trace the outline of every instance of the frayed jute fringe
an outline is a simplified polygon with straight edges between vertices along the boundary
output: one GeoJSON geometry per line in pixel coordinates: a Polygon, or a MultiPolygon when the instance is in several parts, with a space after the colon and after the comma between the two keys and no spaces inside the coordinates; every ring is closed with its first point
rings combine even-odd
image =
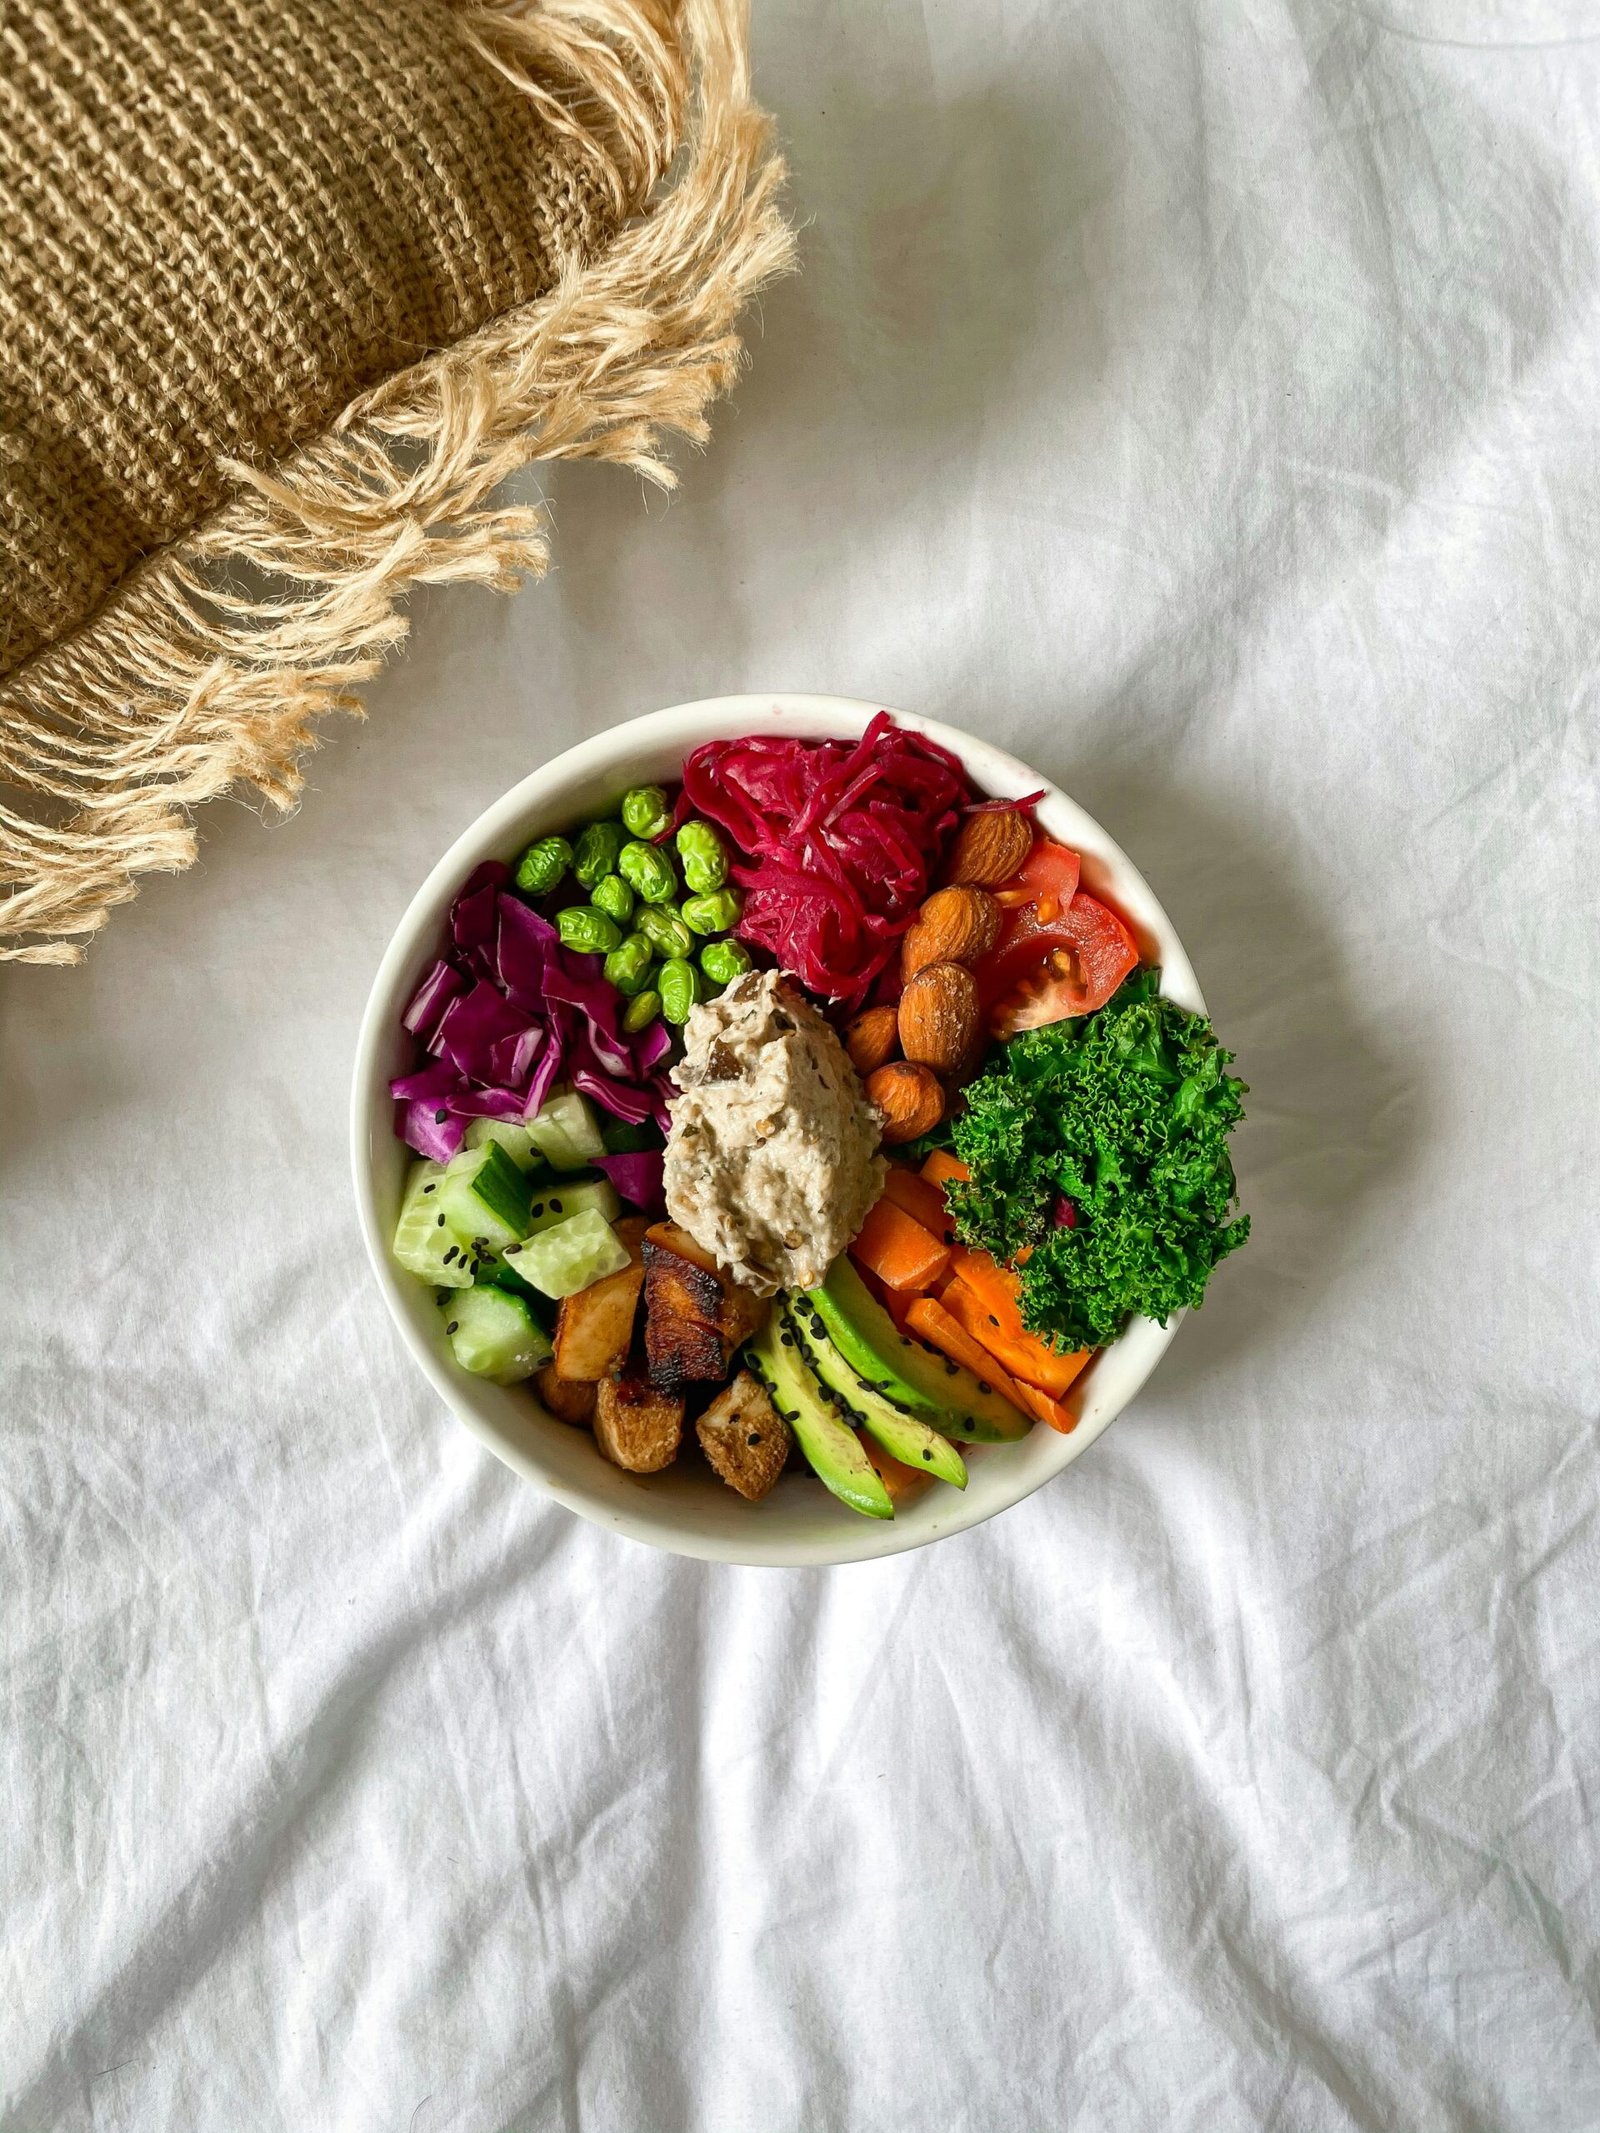
{"type": "Polygon", "coordinates": [[[735,319],[756,290],[792,264],[792,240],[776,198],[782,174],[764,116],[749,100],[743,0],[490,0],[459,10],[479,54],[537,104],[546,123],[583,159],[623,226],[591,262],[570,267],[549,294],[506,313],[356,399],[329,432],[272,468],[230,463],[233,497],[192,533],[141,567],[76,632],[26,661],[0,689],[0,960],[70,963],[146,869],[181,870],[196,857],[189,810],[232,787],[248,786],[281,808],[294,802],[318,715],[361,708],[355,691],[406,633],[397,603],[412,584],[467,581],[506,590],[547,567],[545,514],[495,496],[506,478],[533,461],[588,457],[622,463],[663,488],[675,481],[662,452],[670,435],[703,443],[709,402],[732,384],[742,359],[735,319]]]}

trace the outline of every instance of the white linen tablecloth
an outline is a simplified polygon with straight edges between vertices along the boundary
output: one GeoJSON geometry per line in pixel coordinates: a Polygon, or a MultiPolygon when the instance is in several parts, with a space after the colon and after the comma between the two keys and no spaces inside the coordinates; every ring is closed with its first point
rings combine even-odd
{"type": "Polygon", "coordinates": [[[3,1614],[0,1618],[0,2125],[5,2131],[1038,2133],[1045,2128],[1547,2133],[1600,2125],[1597,1777],[1597,634],[1600,612],[1600,17],[1590,0],[766,4],[757,21],[758,80],[791,145],[806,267],[763,305],[753,371],[669,508],[616,472],[574,467],[553,480],[559,569],[510,604],[471,592],[421,599],[411,649],[328,744],[288,825],[213,807],[198,872],[146,887],[75,971],[0,976],[3,1614]],[[404,1356],[361,1257],[347,1181],[344,1113],[354,1030],[376,959],[420,875],[483,804],[571,739],[654,705],[766,685],[871,696],[992,734],[1067,786],[1121,839],[1172,912],[1253,1092],[1239,1162],[1256,1233],[1135,1406],[1071,1473],[995,1524],[906,1559],[834,1575],[704,1568],[622,1543],[550,1506],[451,1425],[404,1356]]]}

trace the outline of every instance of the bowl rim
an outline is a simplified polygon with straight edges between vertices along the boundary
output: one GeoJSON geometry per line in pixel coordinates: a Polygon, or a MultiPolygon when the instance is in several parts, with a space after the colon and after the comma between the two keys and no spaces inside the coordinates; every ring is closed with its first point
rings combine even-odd
{"type": "MultiPolygon", "coordinates": [[[[435,952],[445,910],[473,866],[519,842],[553,786],[615,779],[650,746],[677,745],[684,754],[710,736],[786,728],[806,737],[854,737],[879,710],[957,753],[980,791],[1014,798],[1041,792],[1038,815],[1052,833],[1084,852],[1086,876],[1107,889],[1161,959],[1163,992],[1202,1013],[1205,1004],[1186,950],[1141,873],[1089,812],[1030,766],[978,736],[941,722],[865,700],[802,693],[757,691],[685,702],[624,720],[548,759],[479,813],[442,854],[408,903],[377,965],[354,1051],[349,1120],[352,1179],[363,1242],[387,1308],[410,1355],[453,1416],[502,1461],[576,1514],[635,1541],[700,1560],[764,1567],[830,1567],[900,1554],[975,1527],[1025,1499],[1081,1456],[1137,1394],[1173,1339],[1184,1314],[1175,1313],[1164,1328],[1138,1319],[1102,1353],[1082,1382],[1095,1381],[1075,1430],[1062,1436],[1040,1424],[1012,1450],[1049,1439],[1035,1473],[1004,1475],[981,1493],[934,1490],[892,1521],[866,1520],[840,1507],[824,1541],[812,1542],[764,1523],[752,1505],[748,1536],[696,1531],[673,1515],[678,1499],[640,1484],[637,1503],[613,1503],[555,1473],[520,1428],[515,1436],[485,1411],[486,1388],[464,1377],[422,1333],[414,1298],[406,1295],[379,1214],[374,1148],[394,1145],[385,1053],[393,1050],[401,1011],[423,963],[435,952]],[[1115,1385],[1106,1388],[1104,1362],[1121,1351],[1115,1385]],[[935,1515],[915,1515],[937,1499],[935,1515]]],[[[552,1429],[566,1431],[526,1393],[536,1416],[552,1429]]]]}

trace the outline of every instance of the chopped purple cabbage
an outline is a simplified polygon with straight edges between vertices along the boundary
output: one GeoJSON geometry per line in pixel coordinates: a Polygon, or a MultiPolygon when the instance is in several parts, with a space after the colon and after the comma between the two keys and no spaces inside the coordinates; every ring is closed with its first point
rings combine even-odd
{"type": "Polygon", "coordinates": [[[420,983],[403,1017],[403,1026],[426,1042],[430,1041],[445,1007],[451,999],[466,989],[467,980],[444,959],[435,963],[420,983]]]}
{"type": "Polygon", "coordinates": [[[397,1126],[401,1138],[420,1155],[444,1163],[460,1152],[464,1139],[466,1122],[459,1114],[448,1111],[428,1099],[400,1105],[397,1126]]]}
{"type": "MultiPolygon", "coordinates": [[[[423,975],[402,1022],[435,1056],[393,1082],[397,1133],[418,1152],[445,1162],[460,1149],[469,1118],[521,1119],[535,1115],[558,1079],[565,1078],[612,1115],[634,1124],[653,1118],[665,1131],[670,1084],[661,1070],[672,1048],[664,1023],[632,1035],[620,1026],[621,998],[603,976],[600,958],[562,949],[556,927],[509,889],[509,868],[489,861],[473,871],[450,909],[446,953],[423,975]]],[[[658,1205],[660,1156],[606,1158],[624,1167],[617,1189],[641,1205],[658,1205]]]]}
{"type": "Polygon", "coordinates": [[[664,1151],[660,1149],[595,1157],[595,1166],[609,1178],[622,1198],[648,1211],[658,1211],[664,1207],[664,1151]]]}

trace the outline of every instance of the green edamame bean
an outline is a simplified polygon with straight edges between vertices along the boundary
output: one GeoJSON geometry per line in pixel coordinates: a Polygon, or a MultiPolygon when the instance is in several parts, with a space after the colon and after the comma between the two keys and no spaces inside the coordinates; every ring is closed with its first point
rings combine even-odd
{"type": "Polygon", "coordinates": [[[686,1022],[693,1007],[703,995],[704,988],[701,974],[692,963],[680,958],[673,958],[663,963],[657,975],[656,988],[660,994],[663,1014],[669,1022],[680,1025],[686,1022]]]}
{"type": "Polygon", "coordinates": [[[693,938],[672,904],[652,905],[647,904],[638,909],[634,922],[662,958],[687,958],[693,953],[693,938]]]}
{"type": "Polygon", "coordinates": [[[709,981],[720,989],[750,970],[752,966],[751,956],[741,943],[730,939],[710,941],[700,952],[699,961],[702,970],[709,981]]]}
{"type": "Polygon", "coordinates": [[[592,886],[590,894],[593,905],[622,926],[631,919],[635,905],[634,893],[620,876],[608,873],[592,886]]]}
{"type": "Polygon", "coordinates": [[[607,955],[604,966],[604,976],[620,992],[627,996],[635,996],[647,987],[654,961],[651,945],[641,932],[632,932],[623,938],[617,947],[607,955]]]}
{"type": "Polygon", "coordinates": [[[727,850],[716,830],[704,820],[694,819],[683,824],[677,832],[675,841],[687,886],[693,893],[704,894],[721,888],[727,880],[729,862],[727,850]]]}
{"type": "Polygon", "coordinates": [[[662,834],[670,825],[671,815],[666,792],[659,785],[647,785],[631,789],[623,798],[620,811],[623,824],[634,837],[651,841],[662,834]]]}
{"type": "Polygon", "coordinates": [[[587,825],[578,837],[573,868],[579,882],[586,888],[591,888],[605,876],[617,870],[619,855],[626,841],[626,834],[621,825],[614,821],[600,821],[587,825]]]}
{"type": "Polygon", "coordinates": [[[706,935],[725,932],[738,922],[742,912],[742,898],[736,889],[723,888],[715,891],[686,898],[680,908],[683,921],[695,934],[706,935]]]}
{"type": "Polygon", "coordinates": [[[608,954],[619,946],[622,938],[619,927],[606,913],[592,906],[573,906],[556,913],[556,924],[562,945],[582,953],[608,954]]]}
{"type": "Polygon", "coordinates": [[[573,861],[573,849],[565,838],[553,835],[536,840],[527,847],[517,865],[515,879],[517,888],[531,895],[543,895],[554,889],[573,861]]]}
{"type": "Polygon", "coordinates": [[[616,869],[646,904],[657,905],[673,900],[677,892],[678,881],[670,859],[662,850],[638,839],[624,844],[616,860],[616,869]]]}
{"type": "Polygon", "coordinates": [[[630,1000],[621,1018],[623,1029],[629,1033],[638,1033],[655,1021],[662,1014],[662,1001],[660,992],[652,988],[639,993],[630,1000]]]}

